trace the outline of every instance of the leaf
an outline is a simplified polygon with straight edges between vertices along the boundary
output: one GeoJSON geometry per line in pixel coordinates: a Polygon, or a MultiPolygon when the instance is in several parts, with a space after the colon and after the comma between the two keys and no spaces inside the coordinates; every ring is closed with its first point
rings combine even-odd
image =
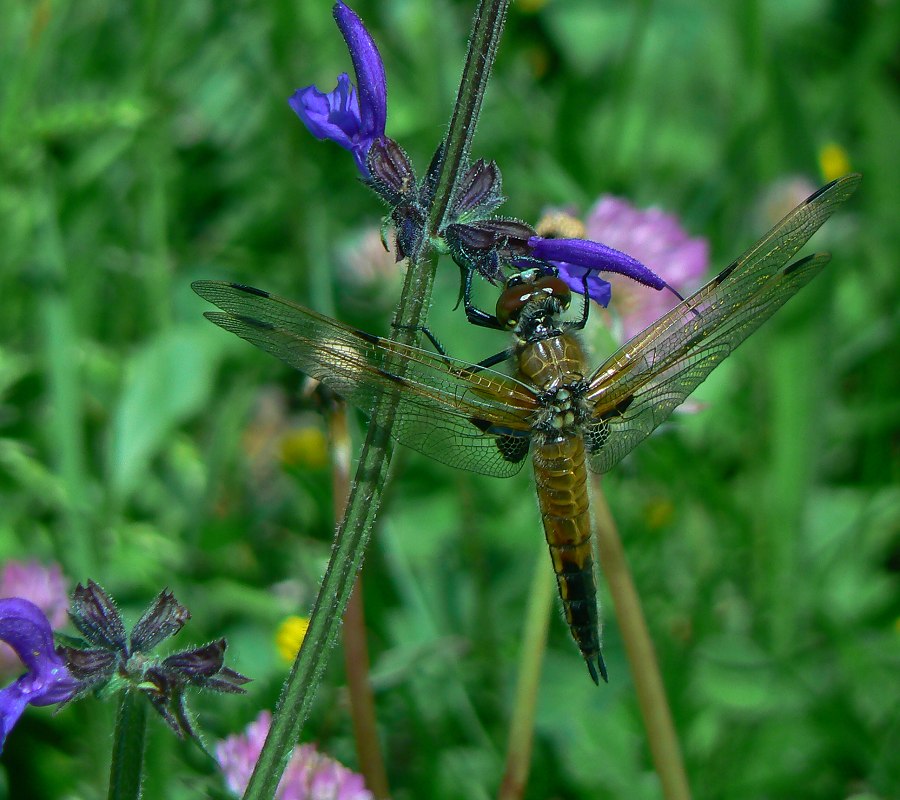
{"type": "Polygon", "coordinates": [[[125,384],[114,416],[108,454],[108,473],[112,494],[119,499],[127,497],[134,489],[151,459],[159,452],[178,425],[198,413],[211,399],[214,372],[222,355],[232,343],[217,335],[215,330],[203,323],[171,328],[136,353],[127,368],[125,384]]]}

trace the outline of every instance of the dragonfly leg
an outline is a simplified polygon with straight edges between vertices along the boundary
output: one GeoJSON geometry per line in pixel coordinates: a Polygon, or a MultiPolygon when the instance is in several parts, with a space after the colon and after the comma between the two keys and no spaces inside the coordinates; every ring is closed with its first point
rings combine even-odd
{"type": "Polygon", "coordinates": [[[464,281],[464,286],[463,299],[466,316],[469,322],[477,326],[498,330],[504,330],[497,317],[476,307],[473,303],[471,298],[473,270],[469,270],[466,274],[464,281]]]}
{"type": "Polygon", "coordinates": [[[589,316],[590,304],[590,300],[588,292],[588,287],[587,274],[582,279],[584,291],[583,294],[583,308],[581,318],[576,321],[568,321],[563,324],[567,329],[582,330],[585,326],[589,316]]]}
{"type": "Polygon", "coordinates": [[[514,351],[510,349],[506,349],[478,362],[476,366],[480,369],[490,368],[514,356],[514,351]]]}
{"type": "MultiPolygon", "coordinates": [[[[424,334],[435,348],[436,352],[447,360],[449,366],[454,366],[446,350],[428,327],[423,325],[411,326],[392,324],[392,327],[396,329],[410,329],[418,331],[424,334]]],[[[475,372],[492,367],[510,358],[513,354],[513,350],[504,350],[489,357],[473,365],[471,371],[475,372]]]]}
{"type": "Polygon", "coordinates": [[[391,322],[391,327],[397,330],[411,330],[419,332],[425,335],[434,347],[439,355],[444,356],[448,355],[445,349],[440,342],[426,325],[403,325],[391,322]]]}

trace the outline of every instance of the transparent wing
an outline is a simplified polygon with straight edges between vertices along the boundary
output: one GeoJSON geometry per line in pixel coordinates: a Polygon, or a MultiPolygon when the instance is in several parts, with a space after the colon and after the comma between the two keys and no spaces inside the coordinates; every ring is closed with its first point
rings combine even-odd
{"type": "Polygon", "coordinates": [[[843,202],[856,190],[861,176],[855,174],[836,180],[816,192],[790,213],[750,249],[707,284],[621,348],[592,375],[585,398],[592,410],[593,422],[587,426],[587,442],[592,451],[589,462],[593,471],[606,472],[654,430],[732,351],[825,266],[829,259],[827,254],[810,256],[788,266],[784,266],[843,202]]]}
{"type": "Polygon", "coordinates": [[[205,313],[206,318],[327,385],[350,403],[369,413],[382,395],[392,396],[398,403],[393,430],[396,440],[450,466],[495,476],[509,476],[519,471],[527,449],[515,444],[528,441],[530,414],[538,408],[536,396],[524,383],[489,369],[475,370],[473,365],[362,332],[291,302],[250,287],[225,282],[197,281],[191,285],[195,292],[224,311],[205,313]]]}

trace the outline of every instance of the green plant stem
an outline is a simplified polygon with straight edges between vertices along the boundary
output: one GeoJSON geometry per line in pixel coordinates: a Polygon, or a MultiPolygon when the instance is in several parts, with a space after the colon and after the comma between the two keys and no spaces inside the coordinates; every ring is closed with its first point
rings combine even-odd
{"type": "Polygon", "coordinates": [[[504,775],[498,794],[498,800],[516,800],[523,797],[529,772],[533,742],[535,711],[543,657],[546,649],[547,635],[553,600],[553,573],[548,564],[546,555],[542,546],[535,568],[530,590],[525,622],[513,712],[511,721],[504,775]]]}
{"type": "MultiPolygon", "coordinates": [[[[374,698],[371,687],[363,601],[362,572],[358,576],[344,616],[343,634],[344,654],[350,701],[350,709],[359,764],[366,786],[378,800],[387,800],[390,795],[385,766],[377,733],[374,698]]],[[[334,515],[337,520],[343,516],[349,493],[350,482],[349,469],[351,454],[351,445],[345,405],[337,401],[328,414],[334,515]]]]}
{"type": "Polygon", "coordinates": [[[510,0],[480,0],[473,21],[473,30],[469,40],[468,50],[457,99],[449,125],[441,173],[429,215],[428,234],[433,235],[441,228],[454,191],[456,181],[467,164],[471,145],[485,92],[499,44],[510,0]]]}
{"type": "MultiPolygon", "coordinates": [[[[334,643],[339,625],[348,601],[381,500],[390,460],[389,442],[395,407],[391,399],[385,396],[380,399],[374,410],[345,513],[336,533],[332,555],[311,613],[309,628],[277,704],[271,727],[244,796],[245,800],[271,800],[306,717],[325,668],[327,655],[334,643]]],[[[409,267],[397,319],[404,320],[397,339],[412,339],[423,316],[425,300],[430,294],[436,262],[435,258],[409,267]]]]}
{"type": "MultiPolygon", "coordinates": [[[[332,555],[311,613],[308,631],[278,701],[270,730],[244,796],[245,800],[271,800],[312,703],[353,587],[382,497],[390,460],[390,433],[396,409],[396,400],[384,395],[375,405],[344,516],[337,530],[332,555]]],[[[436,230],[452,195],[457,172],[467,151],[501,30],[508,0],[482,0],[476,15],[467,60],[447,138],[445,154],[437,180],[436,194],[428,215],[428,233],[436,230]]],[[[412,254],[394,324],[398,341],[407,344],[416,342],[430,297],[438,254],[418,252],[412,254]]],[[[403,364],[391,365],[402,376],[403,364]]]]}
{"type": "Polygon", "coordinates": [[[691,796],[679,745],[652,641],[617,529],[601,486],[599,477],[593,476],[593,496],[600,562],[604,576],[610,588],[616,615],[629,662],[653,760],[666,800],[690,800],[691,796]]]}
{"type": "Polygon", "coordinates": [[[113,744],[109,783],[108,800],[137,800],[141,795],[147,712],[147,700],[137,692],[126,689],[122,692],[117,715],[113,744]]]}

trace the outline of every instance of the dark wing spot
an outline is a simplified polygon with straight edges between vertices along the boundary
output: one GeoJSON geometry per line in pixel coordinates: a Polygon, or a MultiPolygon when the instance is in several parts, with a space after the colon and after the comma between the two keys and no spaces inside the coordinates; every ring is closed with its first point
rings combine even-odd
{"type": "Polygon", "coordinates": [[[588,452],[592,454],[601,450],[605,445],[609,437],[609,429],[608,422],[604,419],[585,427],[584,432],[584,436],[585,442],[588,452]]]}
{"type": "Polygon", "coordinates": [[[783,275],[788,276],[803,266],[811,260],[817,257],[816,254],[812,254],[793,263],[784,268],[783,275]]]}
{"type": "Polygon", "coordinates": [[[497,438],[496,445],[504,460],[511,463],[520,463],[527,455],[529,450],[530,442],[529,437],[521,436],[504,435],[497,438]]]}
{"type": "Polygon", "coordinates": [[[832,181],[826,185],[818,189],[805,200],[801,205],[808,205],[821,195],[829,190],[841,179],[839,178],[832,181]]]}
{"type": "Polygon", "coordinates": [[[606,445],[610,434],[608,420],[623,414],[634,400],[634,395],[629,395],[621,400],[617,405],[607,411],[595,421],[585,426],[584,431],[585,442],[589,453],[596,453],[606,445]]]}
{"type": "Polygon", "coordinates": [[[243,292],[265,298],[269,298],[270,296],[269,292],[253,287],[238,283],[230,283],[230,286],[235,289],[243,292]]]}
{"type": "Polygon", "coordinates": [[[600,420],[607,420],[615,416],[622,415],[632,403],[634,399],[634,395],[629,395],[612,408],[599,417],[600,420]]]}
{"type": "Polygon", "coordinates": [[[252,327],[262,330],[273,330],[277,327],[273,324],[251,316],[235,314],[234,318],[252,327]]]}
{"type": "Polygon", "coordinates": [[[500,425],[496,425],[490,421],[474,417],[468,419],[474,426],[484,433],[487,433],[499,436],[506,436],[512,438],[530,438],[530,434],[526,432],[512,429],[500,425]]]}
{"type": "Polygon", "coordinates": [[[722,283],[734,270],[737,266],[737,260],[725,268],[718,274],[714,280],[714,283],[717,285],[722,283]]]}
{"type": "Polygon", "coordinates": [[[407,380],[402,377],[384,370],[379,370],[380,374],[386,379],[395,383],[400,386],[409,387],[410,385],[407,380]]]}
{"type": "Polygon", "coordinates": [[[470,422],[483,433],[496,435],[496,445],[503,458],[510,463],[519,463],[526,457],[530,446],[530,434],[523,432],[514,432],[500,426],[495,426],[489,421],[476,418],[470,418],[470,422]]]}
{"type": "Polygon", "coordinates": [[[477,428],[482,432],[486,433],[492,428],[492,424],[489,421],[476,418],[470,418],[470,422],[477,428]]]}
{"type": "Polygon", "coordinates": [[[358,337],[371,344],[377,345],[382,343],[382,339],[376,335],[372,334],[359,330],[355,330],[354,332],[358,337]]]}

